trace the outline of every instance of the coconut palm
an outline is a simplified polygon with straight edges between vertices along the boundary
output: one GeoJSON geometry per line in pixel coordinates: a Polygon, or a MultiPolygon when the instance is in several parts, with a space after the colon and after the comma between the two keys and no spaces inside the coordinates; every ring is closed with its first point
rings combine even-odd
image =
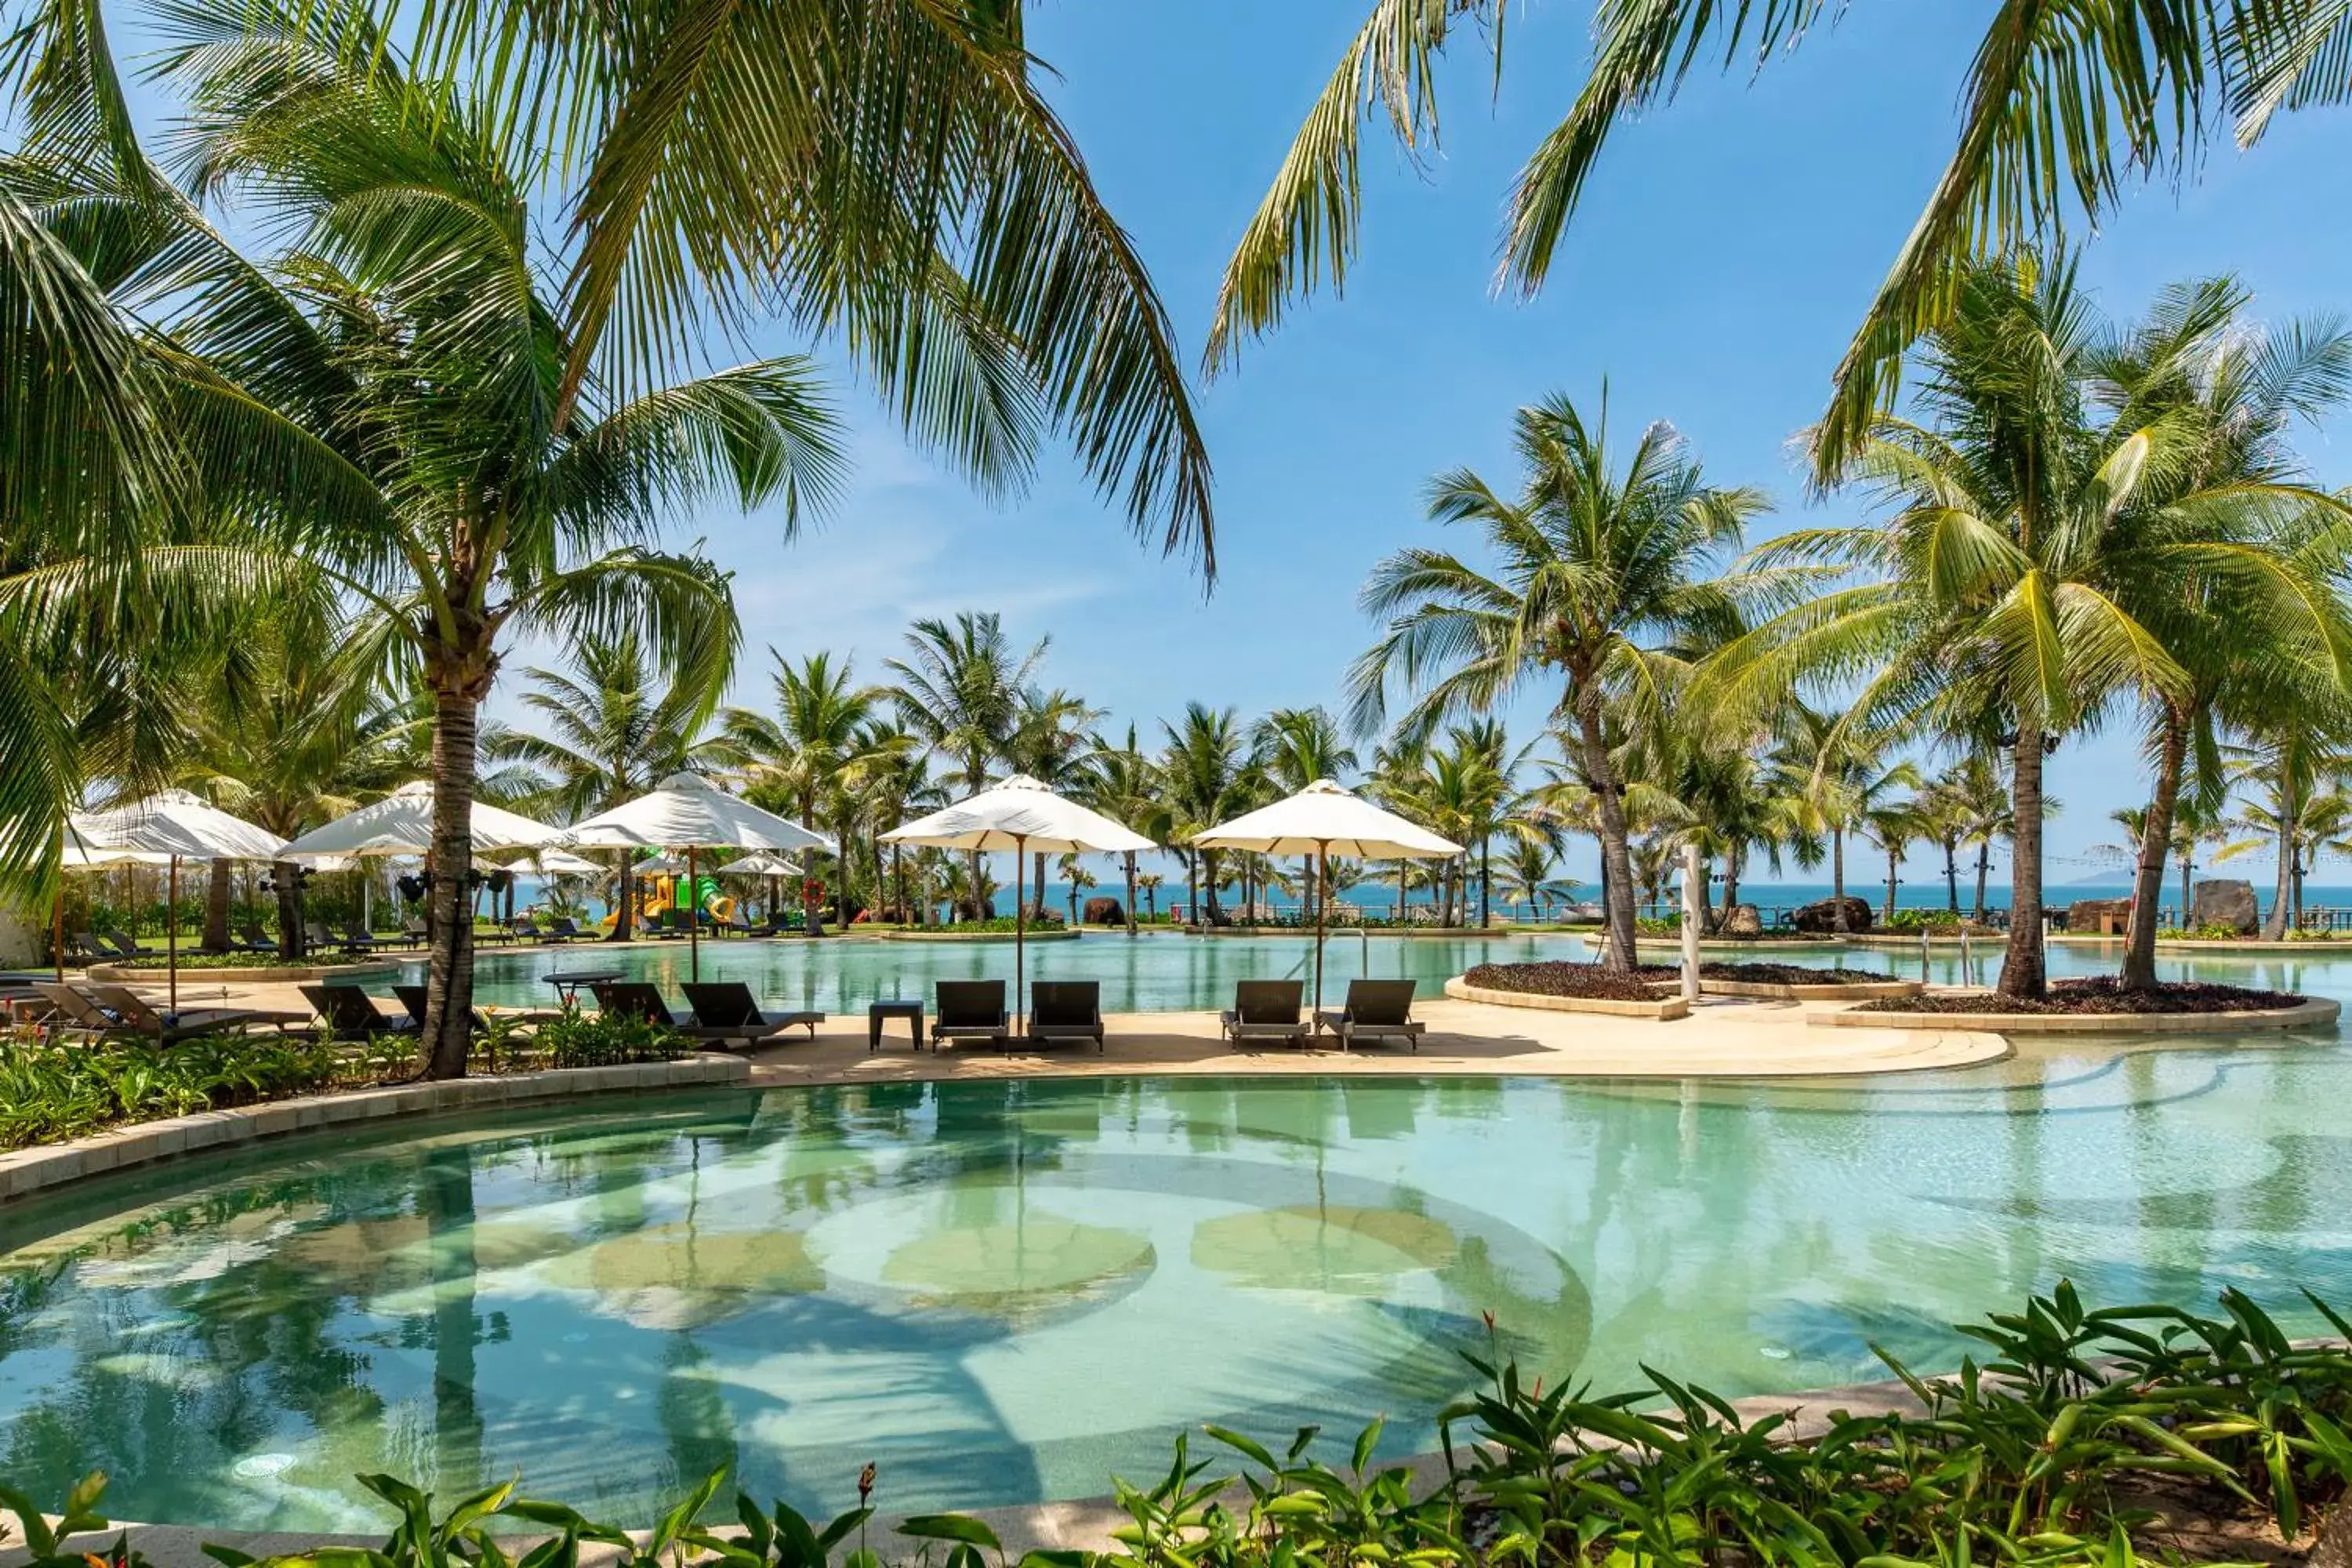
{"type": "Polygon", "coordinates": [[[262,542],[323,571],[370,610],[356,645],[416,675],[434,703],[435,821],[425,1057],[434,1076],[462,1074],[468,1040],[474,936],[466,907],[478,712],[509,641],[532,633],[567,643],[633,628],[667,667],[710,686],[731,659],[735,626],[724,580],[700,560],[653,548],[662,517],[718,489],[750,506],[779,501],[788,521],[834,481],[833,426],[806,360],[773,359],[624,397],[587,381],[560,417],[562,369],[576,345],[537,286],[543,267],[527,203],[540,170],[508,124],[457,82],[414,75],[358,11],[331,6],[281,13],[264,7],[234,14],[176,9],[164,69],[192,107],[174,145],[197,197],[234,191],[276,252],[250,264],[212,235],[191,198],[123,151],[121,177],[84,204],[108,212],[117,303],[146,310],[184,362],[215,385],[252,467],[299,462],[313,493],[255,525],[262,542]]]}
{"type": "Polygon", "coordinates": [[[1361,595],[1368,613],[1390,617],[1385,636],[1352,667],[1349,680],[1355,720],[1368,730],[1383,716],[1392,678],[1415,692],[1402,727],[1422,733],[1446,714],[1488,710],[1536,678],[1559,680],[1557,708],[1576,744],[1580,773],[1592,793],[1601,846],[1612,967],[1632,967],[1635,915],[1623,778],[1612,758],[1605,714],[1613,698],[1633,708],[1656,707],[1680,659],[1672,649],[1738,625],[1733,593],[1706,574],[1738,546],[1743,521],[1764,508],[1758,491],[1709,485],[1685,440],[1669,426],[1654,423],[1643,432],[1621,471],[1611,465],[1604,395],[1601,420],[1590,425],[1564,395],[1518,411],[1514,439],[1524,474],[1518,493],[1508,500],[1466,468],[1441,476],[1430,487],[1431,520],[1480,530],[1498,565],[1489,573],[1438,549],[1409,548],[1379,563],[1361,595]]]}
{"type": "MultiPolygon", "coordinates": [[[[2337,4],[2256,5],[2198,0],[2177,5],[1985,7],[1985,32],[1960,92],[1960,122],[1949,159],[1839,365],[1815,453],[1828,480],[1872,438],[1871,419],[1894,405],[1902,358],[1914,341],[1949,321],[1971,265],[2054,237],[2070,205],[2094,221],[2137,174],[2192,168],[2211,132],[2233,117],[2242,144],[2258,139],[2276,110],[2352,100],[2352,9],[2337,4]]],[[[1207,353],[1212,367],[1234,363],[1245,338],[1272,329],[1295,302],[1325,282],[1339,289],[1359,246],[1361,123],[1381,119],[1416,159],[1438,149],[1437,64],[1448,43],[1465,30],[1493,48],[1495,72],[1503,67],[1506,0],[1374,0],[1371,16],[1351,41],[1301,126],[1225,270],[1207,353]]],[[[1611,133],[1621,121],[1670,99],[1694,64],[1711,57],[1740,70],[1778,58],[1843,9],[1816,3],[1727,6],[1702,0],[1631,0],[1594,6],[1592,61],[1574,102],[1521,168],[1507,205],[1500,281],[1514,293],[1538,292],[1611,133]]]]}
{"type": "MultiPolygon", "coordinates": [[[[1156,841],[1166,844],[1172,836],[1172,820],[1155,766],[1140,751],[1136,726],[1129,724],[1122,744],[1114,746],[1098,734],[1082,773],[1078,796],[1085,805],[1156,841]]],[[[1121,856],[1125,884],[1125,911],[1129,934],[1136,931],[1136,894],[1139,882],[1154,898],[1152,911],[1156,917],[1156,890],[1160,879],[1156,874],[1139,873],[1136,851],[1126,852],[1121,856]]]]}
{"type": "Polygon", "coordinates": [[[1161,723],[1164,743],[1157,766],[1171,819],[1170,842],[1181,845],[1188,880],[1187,900],[1192,921],[1204,926],[1223,923],[1218,900],[1221,852],[1191,845],[1192,837],[1251,806],[1256,781],[1248,763],[1236,710],[1191,702],[1179,724],[1161,723]]]}
{"type": "Polygon", "coordinates": [[[2067,264],[2020,258],[1970,272],[1963,301],[1926,346],[1921,423],[1883,418],[1852,476],[1876,488],[1894,511],[1885,524],[1793,531],[1753,552],[1756,569],[1822,572],[1825,591],[1726,647],[1694,689],[1695,700],[1739,714],[1780,700],[1801,679],[1861,682],[1837,736],[1910,727],[1996,741],[2009,754],[2012,816],[2012,921],[2000,986],[2009,994],[2039,998],[2047,986],[2042,932],[2042,773],[2048,752],[2110,702],[2180,700],[2192,685],[2188,671],[2134,611],[2149,549],[2133,508],[2190,453],[2193,433],[2179,420],[2126,427],[2095,418],[2088,388],[2103,338],[2067,264]]]}
{"type": "Polygon", "coordinates": [[[2218,862],[2268,850],[2276,858],[2274,893],[2260,933],[2264,941],[2278,941],[2301,924],[2303,882],[2319,844],[2342,833],[2346,805],[2342,790],[2352,776],[2352,727],[2342,709],[2283,720],[2269,733],[2228,749],[2232,784],[2245,795],[2230,826],[2242,836],[2225,844],[2214,857],[2218,862]]]}
{"type": "MultiPolygon", "coordinates": [[[[532,688],[520,698],[521,707],[539,722],[535,731],[492,723],[481,731],[481,757],[516,771],[503,791],[520,811],[553,819],[576,820],[619,805],[653,789],[670,773],[704,767],[715,759],[716,742],[701,733],[715,694],[683,682],[667,681],[635,634],[625,631],[614,637],[590,637],[574,647],[572,674],[532,666],[522,672],[532,688]]],[[[634,914],[629,868],[635,856],[616,850],[614,941],[632,940],[634,914]]]]}
{"type": "Polygon", "coordinates": [[[2352,392],[2352,335],[2322,322],[2257,329],[2242,320],[2249,297],[2231,279],[2210,279],[2166,289],[2146,320],[2117,338],[2101,357],[2095,390],[2122,428],[2187,426],[2180,461],[2141,485],[2139,500],[2118,518],[2116,598],[2174,654],[2188,677],[2184,689],[2144,703],[2154,779],[2137,857],[2132,918],[2120,978],[2126,989],[2153,988],[2158,909],[2172,822],[2187,783],[2208,811],[2218,810],[2224,784],[2214,736],[2216,722],[2260,727],[2291,709],[2334,702],[2352,668],[2352,623],[2334,585],[2347,558],[2347,514],[2341,501],[2313,488],[2284,439],[2291,420],[2317,417],[2352,392]]]}
{"type": "MultiPolygon", "coordinates": [[[[1013,772],[1032,777],[1056,793],[1082,795],[1097,740],[1092,728],[1103,714],[1063,689],[1024,689],[1003,749],[1003,758],[1013,772]]],[[[1032,913],[1044,915],[1046,852],[1034,852],[1031,880],[1032,913]]]]}
{"type": "MultiPolygon", "coordinates": [[[[946,781],[964,796],[986,788],[991,767],[1002,759],[1018,711],[1020,696],[1043,661],[1048,641],[1042,638],[1024,654],[1015,654],[995,613],[964,612],[950,623],[933,617],[919,620],[906,635],[907,655],[885,661],[896,682],[889,694],[904,723],[950,764],[946,781]]],[[[982,882],[978,850],[967,851],[968,883],[976,889],[982,882]]]]}
{"type": "MultiPolygon", "coordinates": [[[[1799,831],[1825,837],[1832,871],[1832,921],[1835,932],[1850,930],[1845,876],[1845,846],[1852,834],[1866,832],[1884,847],[1886,841],[1872,830],[1879,816],[1895,806],[1894,791],[1917,789],[1923,782],[1915,763],[1892,755],[1896,739],[1890,731],[1868,732],[1849,722],[1849,715],[1823,712],[1794,701],[1788,706],[1783,742],[1770,767],[1779,790],[1799,831]]],[[[1889,909],[1890,913],[1899,851],[1890,851],[1889,909]]]]}

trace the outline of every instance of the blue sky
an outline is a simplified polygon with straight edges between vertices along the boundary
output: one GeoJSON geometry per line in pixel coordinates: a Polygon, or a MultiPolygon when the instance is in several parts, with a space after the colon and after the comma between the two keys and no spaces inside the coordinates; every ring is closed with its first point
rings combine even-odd
{"type": "MultiPolygon", "coordinates": [[[[711,513],[679,523],[735,576],[747,647],[737,698],[765,700],[767,651],[850,650],[872,678],[914,616],[995,608],[1017,639],[1054,638],[1045,675],[1151,735],[1192,699],[1255,713],[1278,704],[1338,703],[1345,668],[1376,634],[1353,602],[1366,570],[1389,550],[1442,536],[1420,517],[1428,476],[1462,463],[1507,483],[1507,427],[1515,406],[1555,389],[1594,401],[1605,378],[1622,437],[1659,416],[1685,429],[1718,480],[1763,485],[1781,505],[1759,531],[1853,516],[1850,502],[1807,506],[1789,441],[1819,410],[1829,371],[1934,179],[1953,132],[1955,95],[1987,7],[1870,3],[1758,76],[1696,76],[1677,103],[1621,131],[1539,300],[1501,301],[1490,290],[1500,205],[1516,166],[1573,95],[1586,62],[1584,4],[1540,4],[1510,16],[1510,63],[1496,98],[1483,42],[1465,33],[1444,77],[1444,151],[1416,170],[1379,138],[1369,143],[1364,248],[1344,299],[1323,295],[1200,395],[1215,465],[1221,583],[1207,597],[1185,565],[1139,545],[1059,453],[1021,501],[993,506],[908,448],[867,397],[847,390],[858,468],[844,505],[789,545],[775,517],[711,513]]],[[[1222,267],[1305,110],[1365,12],[1368,0],[1042,0],[1032,11],[1032,47],[1060,74],[1050,90],[1157,279],[1189,358],[1197,363],[1222,267]]],[[[2166,281],[2220,269],[2242,275],[2266,320],[2336,310],[2344,303],[2341,235],[2352,175],[2336,115],[2286,119],[2252,155],[2217,145],[2188,188],[2135,191],[2088,248],[2084,271],[2111,313],[2133,313],[2166,281]]],[[[2053,770],[2066,811],[2052,830],[2053,881],[2085,875],[2083,848],[2116,837],[2105,812],[2143,797],[2131,736],[2070,742],[2053,770]]],[[[2352,482],[2352,465],[2322,431],[2304,437],[2315,471],[2328,483],[2352,482]]],[[[1533,695],[1508,715],[1530,737],[1549,702],[1533,695]]],[[[1588,846],[1570,855],[1570,874],[1591,878],[1588,846]]]]}
{"type": "MultiPolygon", "coordinates": [[[[1696,77],[1676,105],[1624,128],[1595,181],[1548,290],[1533,304],[1500,300],[1490,290],[1499,206],[1513,172],[1581,79],[1584,6],[1551,4],[1512,14],[1509,69],[1496,100],[1484,47],[1465,38],[1446,78],[1444,152],[1418,171],[1378,142],[1368,155],[1364,251],[1343,300],[1324,295],[1201,395],[1216,468],[1221,584],[1205,600],[1182,567],[1140,547],[1063,465],[1015,507],[993,509],[908,453],[862,402],[861,471],[848,502],[824,528],[787,548],[763,521],[709,520],[709,548],[737,573],[749,648],[853,647],[870,670],[913,613],[997,607],[1017,637],[1053,636],[1048,677],[1146,729],[1195,698],[1244,710],[1337,700],[1345,667],[1375,634],[1353,603],[1365,570],[1388,550],[1440,536],[1419,514],[1425,479],[1457,463],[1508,479],[1507,421],[1517,405],[1556,388],[1595,399],[1605,377],[1618,429],[1665,416],[1696,441],[1714,477],[1767,487],[1781,506],[1760,531],[1853,516],[1851,502],[1808,506],[1788,442],[1818,412],[1828,373],[1937,174],[1953,132],[1955,97],[1983,8],[1874,3],[1757,77],[1696,77]]],[[[1360,1],[1097,3],[1037,5],[1032,45],[1061,75],[1052,92],[1155,275],[1189,353],[1198,356],[1222,266],[1303,112],[1365,10],[1360,1]]],[[[2265,320],[2337,310],[2344,302],[2340,223],[2352,183],[2336,116],[2287,120],[2251,155],[2217,146],[2190,186],[2137,190],[2089,246],[2084,269],[2110,312],[2136,312],[2167,280],[2221,269],[2242,276],[2265,320]]],[[[2069,742],[2053,770],[2066,811],[2052,827],[2053,880],[2087,875],[2084,848],[2116,837],[2106,811],[2143,798],[2134,738],[2118,733],[2069,742]]],[[[2315,471],[2330,484],[2352,481],[2352,466],[2323,431],[2303,438],[2315,471]]],[[[1545,704],[1531,699],[1511,715],[1531,735],[1545,704]]],[[[1571,856],[1570,873],[1591,876],[1589,847],[1571,856]]]]}

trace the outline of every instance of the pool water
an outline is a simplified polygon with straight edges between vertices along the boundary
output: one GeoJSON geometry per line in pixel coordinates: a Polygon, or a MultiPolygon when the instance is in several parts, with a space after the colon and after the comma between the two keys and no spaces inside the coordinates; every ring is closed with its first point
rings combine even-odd
{"type": "Polygon", "coordinates": [[[1948,1328],[2069,1275],[2098,1300],[2202,1301],[2233,1283],[2303,1332],[2320,1327],[2294,1288],[2352,1303],[2352,1059],[2333,1040],[2269,1037],[2215,1047],[2032,1047],[1997,1065],[1859,1081],[1589,1083],[1500,1079],[1026,1079],[661,1097],[614,1109],[337,1135],[112,1179],[0,1216],[0,1477],[47,1498],[101,1467],[117,1516],[256,1529],[363,1530],[386,1524],[353,1474],[387,1469],[449,1496],[507,1477],[629,1524],[723,1464],[753,1493],[820,1512],[848,1506],[869,1459],[889,1513],[1097,1494],[1164,1469],[1174,1433],[1209,1420],[1277,1437],[1319,1421],[1339,1456],[1360,1424],[1387,1415],[1386,1453],[1432,1447],[1431,1414],[1470,1379],[1459,1352],[1487,1348],[1484,1312],[1528,1372],[1627,1387],[1647,1362],[1733,1396],[1882,1376],[1873,1342],[1924,1368],[1954,1364],[1966,1347],[1948,1328]]]}
{"type": "MultiPolygon", "coordinates": [[[[743,980],[765,1002],[794,1009],[859,1015],[877,999],[928,997],[938,979],[1003,978],[1011,990],[1015,954],[1010,935],[1000,941],[921,942],[861,937],[708,941],[699,949],[703,980],[743,980]]],[[[1097,980],[1108,1013],[1230,1006],[1236,980],[1294,977],[1313,982],[1312,937],[1211,937],[1103,932],[1028,943],[1024,962],[1027,980],[1097,980]]],[[[1412,977],[1432,995],[1446,978],[1482,962],[1519,962],[1581,952],[1581,938],[1520,935],[1481,936],[1466,932],[1458,937],[1334,937],[1325,947],[1325,993],[1335,1001],[1353,976],[1412,977]]],[[[554,998],[545,976],[565,973],[619,972],[657,983],[672,996],[689,975],[689,952],[683,942],[590,943],[518,952],[482,952],[477,958],[477,999],[500,1005],[545,1007],[554,998]]]]}

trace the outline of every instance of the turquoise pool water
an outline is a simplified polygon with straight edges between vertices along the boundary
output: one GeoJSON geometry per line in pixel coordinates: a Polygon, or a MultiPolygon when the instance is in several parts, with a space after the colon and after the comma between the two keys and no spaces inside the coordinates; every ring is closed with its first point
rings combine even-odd
{"type": "Polygon", "coordinates": [[[102,1467],[117,1515],[250,1528],[373,1530],[383,1520],[352,1476],[386,1468],[448,1494],[511,1476],[628,1523],[722,1463],[751,1490],[819,1511],[845,1506],[870,1459],[889,1512],[1102,1493],[1110,1475],[1156,1476],[1175,1432],[1211,1420],[1278,1436],[1314,1420],[1342,1447],[1360,1423],[1386,1415],[1390,1453],[1432,1445],[1428,1415],[1467,1379],[1457,1352],[1484,1346],[1486,1311],[1528,1370],[1624,1386],[1646,1361],[1735,1395],[1873,1377],[1872,1341],[1927,1367],[1953,1363],[1964,1347],[1947,1327],[2069,1275],[2099,1299],[2200,1300],[2237,1283],[2306,1330],[2294,1286],[2352,1302],[2352,1058],[2331,1040],[2266,1040],[2234,1048],[2042,1049],[1982,1068],[1857,1082],[1583,1084],[1519,1079],[1083,1079],[903,1084],[649,1100],[607,1110],[316,1140],[116,1180],[0,1216],[0,1476],[45,1496],[102,1467]]]}
{"type": "MultiPolygon", "coordinates": [[[[744,981],[765,1001],[790,1007],[862,1015],[867,1002],[887,997],[927,997],[938,979],[1013,978],[1014,946],[1010,936],[999,942],[925,942],[850,938],[711,941],[700,948],[703,978],[744,981]]],[[[1235,980],[1295,976],[1312,982],[1312,941],[1306,937],[1192,937],[1173,933],[1088,933],[1076,938],[1030,943],[1025,953],[1027,979],[1098,980],[1107,1012],[1230,1006],[1235,980]]],[[[1351,976],[1416,977],[1433,995],[1444,979],[1480,962],[1514,962],[1581,952],[1579,937],[1480,936],[1456,938],[1333,938],[1325,948],[1325,994],[1336,1000],[1351,976]]],[[[484,952],[478,959],[478,993],[487,1002],[546,1006],[554,995],[544,977],[553,973],[617,970],[658,982],[671,996],[688,975],[689,954],[683,942],[587,943],[527,952],[484,952]]]]}
{"type": "MultiPolygon", "coordinates": [[[[1013,977],[1013,942],[903,942],[873,938],[837,938],[822,941],[727,939],[703,943],[700,967],[704,979],[743,980],[762,1000],[783,1006],[859,1016],[870,1000],[927,996],[939,979],[1013,977]]],[[[1312,982],[1312,941],[1303,936],[1200,938],[1171,933],[1090,935],[1033,944],[1027,949],[1027,978],[1097,980],[1107,1012],[1199,1009],[1230,1005],[1236,980],[1296,976],[1312,982]]],[[[1325,949],[1325,994],[1335,1003],[1354,976],[1415,978],[1427,996],[1475,963],[1588,957],[1581,936],[1464,934],[1458,937],[1333,937],[1325,949]]],[[[593,942],[521,952],[483,952],[478,958],[478,995],[487,1002],[520,1006],[547,1006],[555,996],[545,977],[552,973],[615,971],[658,983],[673,998],[688,973],[689,955],[683,942],[637,942],[621,948],[593,942]]],[[[2168,973],[2237,984],[2335,995],[2352,1003],[2352,955],[2332,959],[2200,957],[2191,963],[2167,962],[2168,973]]],[[[1882,971],[1911,977],[1923,973],[1918,951],[1776,945],[1761,956],[1882,971]]],[[[2058,977],[2110,972],[2116,962],[2114,949],[2061,945],[2050,949],[2050,973],[2058,977]]],[[[1965,977],[1985,984],[1999,974],[1998,942],[1973,947],[1965,977]]],[[[1927,962],[1927,974],[1947,984],[1965,978],[1958,952],[1938,948],[1927,962]]],[[[408,978],[422,980],[422,964],[410,964],[408,978]]]]}

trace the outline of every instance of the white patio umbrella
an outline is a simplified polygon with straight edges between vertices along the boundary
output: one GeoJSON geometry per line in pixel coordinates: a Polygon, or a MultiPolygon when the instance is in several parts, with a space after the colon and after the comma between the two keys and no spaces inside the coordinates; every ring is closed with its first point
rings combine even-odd
{"type": "MultiPolygon", "coordinates": [[[[308,860],[336,856],[376,858],[429,856],[432,850],[435,791],[429,781],[413,781],[385,796],[301,835],[287,846],[287,858],[308,860]]],[[[534,847],[551,842],[559,829],[478,799],[471,804],[469,818],[473,851],[478,855],[504,849],[534,847]]],[[[363,883],[363,925],[371,919],[372,880],[363,883]]]]}
{"type": "Polygon", "coordinates": [[[1016,970],[1013,1009],[1017,1024],[1024,996],[1025,903],[1024,879],[1027,857],[1032,852],[1064,853],[1141,851],[1155,847],[1152,841],[1118,823],[1055,794],[1032,776],[1016,774],[984,791],[880,836],[883,841],[957,849],[1013,852],[1016,876],[1016,970]]]}
{"type": "Polygon", "coordinates": [[[182,859],[269,860],[283,853],[286,842],[262,827],[212,806],[189,792],[170,788],[131,804],[100,812],[75,814],[68,821],[69,842],[78,841],[87,851],[131,850],[168,856],[167,910],[167,971],[170,1005],[176,1011],[177,950],[176,907],[179,866],[182,859]]]}
{"type": "MultiPolygon", "coordinates": [[[[698,775],[680,772],[667,777],[655,791],[563,829],[559,842],[570,847],[679,849],[686,852],[689,888],[695,880],[698,851],[712,847],[787,851],[832,848],[832,841],[722,790],[698,775]]],[[[689,924],[690,973],[698,981],[699,909],[689,924]]]]}
{"type": "Polygon", "coordinates": [[[1443,858],[1464,853],[1463,847],[1346,791],[1328,779],[1315,782],[1291,796],[1192,836],[1195,847],[1311,858],[1317,874],[1316,1005],[1319,1010],[1322,990],[1328,860],[1332,851],[1355,858],[1443,858]]]}
{"type": "Polygon", "coordinates": [[[544,848],[519,858],[511,863],[513,867],[525,867],[547,876],[589,876],[610,875],[611,868],[559,848],[544,848]]]}

